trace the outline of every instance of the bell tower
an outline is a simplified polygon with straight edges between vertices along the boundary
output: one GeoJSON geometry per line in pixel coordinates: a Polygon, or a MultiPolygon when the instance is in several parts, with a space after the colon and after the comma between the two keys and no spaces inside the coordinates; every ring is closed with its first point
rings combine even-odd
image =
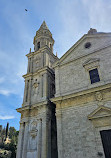
{"type": "Polygon", "coordinates": [[[53,53],[53,52],[54,38],[53,40],[52,35],[47,26],[44,20],[41,26],[37,32],[36,33],[36,37],[35,35],[33,43],[34,45],[34,50],[37,51],[41,48],[45,46],[48,46],[49,47],[51,52],[53,53]]]}
{"type": "Polygon", "coordinates": [[[25,55],[28,57],[28,67],[27,74],[23,76],[25,79],[25,88],[24,97],[23,106],[27,105],[31,105],[41,101],[46,100],[53,97],[55,92],[55,85],[54,80],[55,82],[54,76],[55,78],[53,67],[52,69],[52,64],[58,59],[53,53],[53,49],[54,41],[52,37],[52,35],[47,26],[45,22],[46,21],[44,21],[39,29],[36,33],[36,35],[34,38],[33,45],[34,43],[34,52],[30,52],[32,51],[30,50],[29,54],[25,55]]]}
{"type": "Polygon", "coordinates": [[[30,48],[30,52],[26,55],[28,59],[28,63],[27,74],[24,75],[25,83],[24,96],[23,103],[21,108],[17,109],[17,111],[21,113],[20,128],[18,143],[17,154],[17,158],[49,158],[54,157],[52,158],[57,158],[56,126],[55,111],[55,106],[52,102],[51,104],[50,98],[54,97],[55,91],[55,75],[54,71],[52,67],[52,64],[58,60],[57,55],[56,57],[53,53],[54,38],[53,40],[52,35],[45,22],[44,20],[43,22],[38,31],[37,31],[33,41],[34,47],[34,52],[32,52],[30,48]]]}

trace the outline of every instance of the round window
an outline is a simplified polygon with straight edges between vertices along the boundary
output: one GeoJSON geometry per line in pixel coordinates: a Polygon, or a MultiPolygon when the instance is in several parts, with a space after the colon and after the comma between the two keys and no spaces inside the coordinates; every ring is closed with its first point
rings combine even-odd
{"type": "Polygon", "coordinates": [[[86,48],[90,48],[91,47],[91,43],[89,42],[88,42],[83,46],[86,48]]]}

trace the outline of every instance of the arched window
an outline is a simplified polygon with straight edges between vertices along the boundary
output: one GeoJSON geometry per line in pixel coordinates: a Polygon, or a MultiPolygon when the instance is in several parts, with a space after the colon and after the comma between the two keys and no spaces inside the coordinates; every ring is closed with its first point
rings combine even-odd
{"type": "Polygon", "coordinates": [[[50,49],[52,49],[52,44],[50,44],[50,49]]]}
{"type": "Polygon", "coordinates": [[[40,47],[40,42],[38,42],[37,45],[38,51],[40,47]]]}

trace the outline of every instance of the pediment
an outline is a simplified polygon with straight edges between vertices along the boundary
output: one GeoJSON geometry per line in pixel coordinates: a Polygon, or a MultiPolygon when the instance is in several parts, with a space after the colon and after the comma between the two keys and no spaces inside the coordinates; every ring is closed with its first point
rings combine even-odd
{"type": "MultiPolygon", "coordinates": [[[[73,60],[75,60],[81,57],[97,51],[102,49],[108,46],[111,46],[111,33],[96,33],[98,34],[89,35],[91,34],[86,34],[71,47],[60,59],[60,60],[55,63],[54,66],[55,68],[58,64],[61,65],[65,63],[67,63],[73,60]],[[91,44],[90,48],[85,48],[85,44],[89,42],[91,44]]],[[[87,64],[96,60],[99,60],[97,59],[92,59],[86,62],[86,64],[87,64]]]]}
{"type": "Polygon", "coordinates": [[[92,113],[88,115],[88,119],[91,120],[105,117],[111,116],[111,108],[106,107],[102,106],[99,107],[92,112],[92,113]]]}
{"type": "Polygon", "coordinates": [[[98,58],[91,58],[89,59],[83,63],[83,67],[84,66],[91,64],[95,62],[99,62],[101,60],[98,58]]]}

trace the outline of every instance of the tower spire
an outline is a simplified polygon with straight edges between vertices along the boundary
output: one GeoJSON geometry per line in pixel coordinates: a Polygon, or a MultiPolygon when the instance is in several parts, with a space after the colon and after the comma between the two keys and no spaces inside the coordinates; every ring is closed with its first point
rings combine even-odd
{"type": "Polygon", "coordinates": [[[54,39],[52,38],[52,34],[49,29],[45,21],[44,20],[40,27],[38,31],[36,31],[36,37],[35,35],[33,43],[34,45],[34,51],[38,51],[39,49],[45,47],[47,45],[50,49],[53,54],[53,51],[54,39]]]}
{"type": "Polygon", "coordinates": [[[41,28],[44,29],[48,29],[49,31],[49,29],[45,21],[46,20],[44,20],[40,27],[41,30],[41,28]]]}

